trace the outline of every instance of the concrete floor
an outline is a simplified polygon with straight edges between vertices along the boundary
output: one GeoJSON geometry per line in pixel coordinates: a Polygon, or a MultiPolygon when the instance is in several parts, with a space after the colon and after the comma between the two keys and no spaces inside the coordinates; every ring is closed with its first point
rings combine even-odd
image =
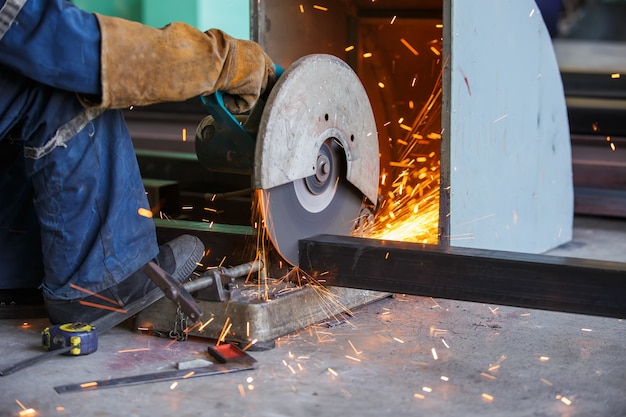
{"type": "MultiPolygon", "coordinates": [[[[626,416],[626,322],[621,320],[419,297],[397,295],[356,310],[353,319],[336,327],[314,326],[279,340],[276,349],[250,353],[259,362],[256,370],[177,381],[176,387],[168,382],[57,395],[55,386],[171,369],[179,362],[204,356],[209,340],[201,339],[172,343],[166,339],[133,333],[121,325],[100,337],[99,351],[84,357],[59,357],[0,379],[0,416],[18,416],[22,406],[36,410],[36,416],[303,416],[337,415],[380,416],[428,415],[445,416],[626,416]]],[[[626,221],[590,218],[576,218],[574,241],[552,252],[559,255],[626,261],[626,221]]],[[[16,320],[0,320],[0,366],[40,353],[40,332],[47,320],[39,319],[24,324],[16,320]]]]}

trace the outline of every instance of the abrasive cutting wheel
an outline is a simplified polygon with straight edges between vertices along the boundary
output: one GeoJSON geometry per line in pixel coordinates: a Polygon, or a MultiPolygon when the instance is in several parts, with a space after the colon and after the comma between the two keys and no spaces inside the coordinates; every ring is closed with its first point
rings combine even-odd
{"type": "Polygon", "coordinates": [[[270,93],[261,120],[257,137],[253,182],[255,188],[260,189],[258,204],[270,241],[282,257],[292,265],[298,265],[298,240],[325,233],[350,236],[365,204],[373,205],[377,199],[379,171],[379,149],[374,118],[367,95],[359,79],[349,66],[336,57],[328,55],[309,55],[297,61],[284,72],[270,93]]]}

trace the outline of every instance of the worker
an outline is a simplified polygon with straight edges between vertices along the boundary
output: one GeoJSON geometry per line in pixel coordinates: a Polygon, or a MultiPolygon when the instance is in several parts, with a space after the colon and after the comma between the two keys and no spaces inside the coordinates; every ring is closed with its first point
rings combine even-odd
{"type": "Polygon", "coordinates": [[[111,328],[144,308],[147,295],[160,291],[142,270],[152,259],[179,281],[187,280],[205,251],[199,238],[186,235],[158,247],[153,220],[140,214],[149,208],[131,141],[120,109],[166,101],[180,101],[222,90],[227,108],[236,114],[249,110],[275,77],[274,64],[257,43],[232,38],[222,31],[213,29],[203,32],[183,23],[173,23],[160,30],[119,18],[87,13],[65,0],[0,0],[0,288],[20,288],[19,281],[38,279],[50,320],[53,324],[76,321],[91,322],[104,317],[111,328]]]}

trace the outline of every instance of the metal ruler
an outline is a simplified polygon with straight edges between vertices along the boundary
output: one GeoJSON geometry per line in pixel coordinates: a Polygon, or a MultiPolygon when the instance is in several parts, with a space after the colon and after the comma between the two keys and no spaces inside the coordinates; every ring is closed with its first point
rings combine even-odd
{"type": "Polygon", "coordinates": [[[103,380],[92,381],[88,381],[81,383],[63,385],[54,387],[55,391],[60,394],[75,392],[81,392],[107,388],[111,388],[138,385],[159,382],[201,377],[242,371],[255,369],[258,365],[256,360],[251,356],[233,345],[229,344],[224,344],[214,348],[209,347],[209,353],[214,356],[218,363],[206,366],[189,369],[171,370],[103,380]]]}

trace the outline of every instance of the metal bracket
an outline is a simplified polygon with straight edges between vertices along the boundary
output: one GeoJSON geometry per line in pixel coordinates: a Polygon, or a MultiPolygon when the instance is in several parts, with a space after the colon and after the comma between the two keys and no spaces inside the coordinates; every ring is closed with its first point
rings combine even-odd
{"type": "Polygon", "coordinates": [[[209,301],[228,301],[235,286],[235,278],[255,273],[263,269],[264,265],[263,261],[258,260],[239,265],[231,268],[217,268],[211,269],[205,272],[198,278],[193,281],[184,284],[184,288],[190,292],[198,291],[196,298],[209,301]]]}

